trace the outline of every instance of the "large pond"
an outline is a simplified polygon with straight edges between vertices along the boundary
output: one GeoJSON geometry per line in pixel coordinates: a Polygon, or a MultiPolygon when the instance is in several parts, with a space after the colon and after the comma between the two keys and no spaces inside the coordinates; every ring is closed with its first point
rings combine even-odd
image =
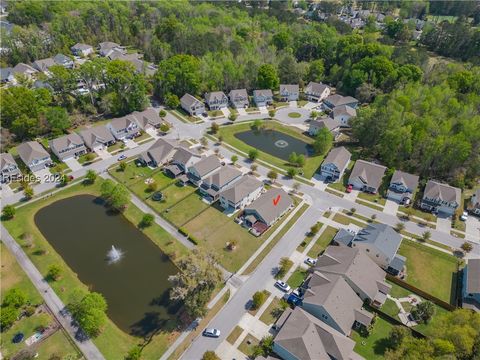
{"type": "Polygon", "coordinates": [[[257,149],[286,161],[288,161],[290,155],[294,152],[298,154],[303,154],[306,156],[310,155],[312,150],[310,145],[303,141],[279,131],[273,130],[247,130],[249,131],[240,132],[235,134],[236,138],[257,149]]]}
{"type": "Polygon", "coordinates": [[[168,276],[176,273],[177,269],[165,254],[147,237],[121,215],[110,214],[96,197],[88,195],[81,195],[58,201],[40,210],[35,217],[35,223],[44,236],[61,256],[72,270],[78,274],[79,279],[91,289],[104,295],[108,304],[108,317],[122,330],[135,336],[145,336],[159,329],[167,330],[175,322],[173,318],[178,311],[178,304],[170,304],[168,295],[169,285],[168,276]],[[113,246],[124,253],[118,262],[108,262],[107,254],[113,246]]]}

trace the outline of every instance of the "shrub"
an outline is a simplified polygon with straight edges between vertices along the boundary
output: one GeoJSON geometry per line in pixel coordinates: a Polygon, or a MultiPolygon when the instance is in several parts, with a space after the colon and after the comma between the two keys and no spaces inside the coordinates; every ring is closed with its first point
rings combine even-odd
{"type": "Polygon", "coordinates": [[[160,117],[164,118],[167,114],[165,110],[160,110],[159,115],[160,117]]]}
{"type": "Polygon", "coordinates": [[[160,131],[164,132],[165,133],[169,131],[170,127],[167,123],[166,124],[165,122],[161,124],[160,127],[160,131]]]}
{"type": "Polygon", "coordinates": [[[256,310],[261,307],[261,305],[265,302],[266,298],[266,294],[262,291],[258,291],[256,292],[255,292],[252,298],[252,307],[250,307],[254,310],[256,310]]]}
{"type": "Polygon", "coordinates": [[[146,227],[150,226],[154,223],[155,217],[154,219],[154,215],[147,213],[148,214],[144,214],[141,221],[141,227],[146,227]]]}
{"type": "Polygon", "coordinates": [[[187,230],[185,228],[181,227],[177,230],[182,234],[182,235],[187,236],[189,235],[187,230]]]}
{"type": "Polygon", "coordinates": [[[188,240],[193,243],[193,244],[198,245],[199,241],[198,242],[198,238],[193,235],[189,234],[191,235],[188,235],[188,240]]]}
{"type": "Polygon", "coordinates": [[[290,268],[292,267],[293,263],[289,258],[285,257],[284,257],[280,259],[278,270],[275,276],[276,279],[280,279],[283,278],[290,268]]]}
{"type": "Polygon", "coordinates": [[[61,273],[61,269],[58,265],[54,264],[54,265],[49,266],[46,278],[53,281],[57,281],[60,277],[61,273]]]}
{"type": "Polygon", "coordinates": [[[3,209],[2,211],[2,215],[4,219],[12,219],[15,215],[16,208],[12,205],[6,205],[3,209]]]}

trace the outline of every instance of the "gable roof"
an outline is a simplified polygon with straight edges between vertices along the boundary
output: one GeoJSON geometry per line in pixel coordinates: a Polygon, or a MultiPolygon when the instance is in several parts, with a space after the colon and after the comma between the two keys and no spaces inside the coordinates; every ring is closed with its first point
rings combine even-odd
{"type": "Polygon", "coordinates": [[[199,176],[202,177],[215,170],[221,167],[221,165],[220,161],[216,155],[210,155],[210,156],[203,158],[192,166],[191,168],[195,169],[199,176]]]}
{"type": "Polygon", "coordinates": [[[49,141],[49,145],[50,147],[55,149],[58,151],[69,148],[72,145],[82,145],[85,143],[84,142],[80,136],[76,133],[71,133],[51,140],[49,141]]]}
{"type": "Polygon", "coordinates": [[[159,115],[155,109],[151,108],[147,108],[147,109],[141,112],[136,111],[132,113],[132,115],[137,121],[139,125],[143,128],[144,128],[149,124],[153,126],[157,126],[157,125],[161,124],[162,121],[159,115]]]}
{"type": "Polygon", "coordinates": [[[480,259],[478,258],[476,259],[469,259],[467,265],[467,269],[466,290],[465,288],[466,293],[480,293],[480,259]]]}
{"type": "Polygon", "coordinates": [[[110,124],[115,131],[121,130],[126,128],[130,125],[133,124],[137,125],[137,123],[135,117],[130,114],[119,118],[116,118],[110,121],[110,124]]]}
{"type": "Polygon", "coordinates": [[[299,85],[297,84],[280,84],[280,93],[286,92],[293,93],[298,93],[299,91],[299,85]]]}
{"type": "Polygon", "coordinates": [[[460,205],[461,194],[461,190],[459,188],[453,187],[447,184],[441,183],[433,180],[429,180],[426,185],[424,193],[424,198],[439,199],[443,201],[450,202],[455,202],[460,205]]]}
{"type": "Polygon", "coordinates": [[[339,147],[333,148],[328,154],[324,161],[322,165],[329,164],[334,164],[337,168],[337,169],[341,170],[345,168],[349,162],[351,157],[351,154],[345,147],[341,146],[339,147]]]}
{"type": "Polygon", "coordinates": [[[52,57],[48,58],[37,60],[32,63],[32,66],[36,69],[40,71],[46,71],[52,66],[57,65],[52,57]]]}
{"type": "Polygon", "coordinates": [[[246,197],[251,193],[257,189],[263,187],[263,183],[254,177],[249,175],[244,176],[234,184],[230,186],[221,193],[221,196],[227,200],[235,204],[237,203],[246,197]]]}
{"type": "Polygon", "coordinates": [[[215,91],[215,92],[206,93],[205,96],[205,100],[209,103],[216,100],[218,101],[222,101],[226,99],[227,98],[225,94],[223,92],[219,91],[215,91]]]}
{"type": "Polygon", "coordinates": [[[272,188],[264,193],[258,198],[249,205],[245,210],[256,211],[267,224],[269,224],[278,217],[289,208],[293,204],[293,200],[291,198],[283,189],[279,188],[272,188]],[[273,202],[274,199],[279,199],[278,203],[275,206],[273,202]]]}
{"type": "Polygon", "coordinates": [[[391,261],[393,260],[402,241],[402,236],[389,225],[377,223],[379,224],[370,224],[366,227],[358,232],[353,241],[353,243],[366,243],[374,245],[376,249],[391,261]]]}
{"type": "Polygon", "coordinates": [[[242,172],[233,166],[227,165],[221,167],[219,171],[216,172],[212,175],[205,181],[220,188],[224,186],[229,183],[236,178],[240,177],[242,174],[242,172]]]}
{"type": "Polygon", "coordinates": [[[112,134],[104,124],[99,126],[94,126],[90,128],[80,131],[80,135],[83,139],[86,145],[91,148],[95,142],[106,143],[115,141],[115,140],[112,134]]]}
{"type": "Polygon", "coordinates": [[[10,165],[14,165],[17,166],[17,165],[13,157],[10,153],[0,153],[0,169],[2,169],[6,166],[10,165]]]}
{"type": "Polygon", "coordinates": [[[304,360],[335,359],[341,360],[364,359],[352,351],[356,343],[355,342],[329,326],[297,306],[294,310],[288,308],[281,317],[282,323],[280,324],[281,328],[274,340],[275,344],[279,345],[286,350],[296,358],[304,360]]]}
{"type": "Polygon", "coordinates": [[[191,158],[196,157],[200,159],[200,155],[194,153],[190,151],[190,150],[183,147],[179,147],[172,157],[172,161],[174,161],[180,164],[187,164],[190,160],[191,158]]]}
{"type": "Polygon", "coordinates": [[[325,84],[321,83],[313,82],[309,82],[305,89],[305,93],[312,94],[321,95],[325,90],[329,88],[329,86],[325,84]]]}
{"type": "Polygon", "coordinates": [[[329,103],[333,106],[335,107],[348,104],[354,103],[358,103],[358,100],[350,96],[345,96],[347,97],[338,94],[334,94],[327,97],[324,101],[329,103]]]}
{"type": "Polygon", "coordinates": [[[357,160],[354,166],[350,175],[349,179],[353,179],[358,178],[366,185],[376,188],[380,186],[384,174],[386,170],[385,166],[362,160],[357,160]]]}
{"type": "Polygon", "coordinates": [[[325,127],[326,128],[330,131],[339,128],[341,124],[340,120],[331,118],[329,117],[322,117],[322,118],[310,121],[310,126],[321,128],[325,127]]]}
{"type": "Polygon", "coordinates": [[[34,160],[43,158],[50,157],[49,153],[36,141],[28,141],[30,142],[25,142],[21,144],[17,147],[18,154],[24,163],[28,165],[34,160]]]}
{"type": "Polygon", "coordinates": [[[339,244],[347,246],[351,246],[350,245],[353,240],[355,236],[355,233],[346,229],[342,228],[336,233],[332,241],[334,241],[339,244]]]}
{"type": "Polygon", "coordinates": [[[413,192],[417,188],[419,180],[419,176],[411,174],[398,170],[396,170],[393,175],[390,184],[394,184],[399,183],[412,190],[413,192]]]}
{"type": "Polygon", "coordinates": [[[269,89],[262,89],[260,90],[254,90],[253,92],[253,96],[256,97],[273,97],[273,94],[271,90],[269,89]]]}
{"type": "Polygon", "coordinates": [[[185,94],[184,94],[180,100],[182,104],[183,104],[190,107],[191,106],[196,103],[201,101],[193,96],[187,93],[185,94]]]}
{"type": "Polygon", "coordinates": [[[149,155],[157,164],[161,164],[165,162],[179,144],[174,140],[170,140],[161,138],[153,143],[147,151],[146,151],[149,155]]]}
{"type": "Polygon", "coordinates": [[[74,44],[71,48],[72,51],[77,50],[83,51],[84,50],[92,49],[94,48],[90,45],[81,43],[74,44]]]}
{"type": "Polygon", "coordinates": [[[54,60],[56,64],[63,65],[65,63],[72,62],[72,59],[65,55],[58,53],[60,54],[56,54],[53,59],[54,60]]]}
{"type": "Polygon", "coordinates": [[[18,63],[15,67],[13,67],[12,71],[14,74],[21,73],[19,74],[35,73],[38,71],[31,66],[27,64],[22,63],[18,63]]]}
{"type": "Polygon", "coordinates": [[[240,97],[248,99],[248,94],[246,89],[234,89],[230,91],[229,94],[230,99],[233,100],[237,97],[240,97]]]}
{"type": "Polygon", "coordinates": [[[348,115],[352,117],[357,115],[356,109],[353,108],[347,105],[341,105],[335,107],[332,113],[333,113],[333,117],[344,115],[348,115]]]}

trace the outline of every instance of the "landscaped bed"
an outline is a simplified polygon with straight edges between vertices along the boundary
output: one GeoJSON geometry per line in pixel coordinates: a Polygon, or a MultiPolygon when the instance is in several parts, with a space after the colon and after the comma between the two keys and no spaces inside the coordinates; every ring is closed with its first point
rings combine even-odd
{"type": "Polygon", "coordinates": [[[289,114],[288,112],[288,117],[293,118],[300,118],[301,116],[301,114],[297,112],[290,112],[289,114]]]}

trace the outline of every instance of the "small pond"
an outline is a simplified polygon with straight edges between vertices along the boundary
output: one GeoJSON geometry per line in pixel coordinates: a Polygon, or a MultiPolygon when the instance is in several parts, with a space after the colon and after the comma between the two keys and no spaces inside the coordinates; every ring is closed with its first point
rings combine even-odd
{"type": "Polygon", "coordinates": [[[257,149],[286,161],[288,161],[289,157],[293,152],[307,156],[311,154],[312,150],[309,144],[299,139],[276,130],[250,130],[237,133],[234,136],[248,145],[257,149]]]}
{"type": "Polygon", "coordinates": [[[169,259],[153,242],[134,226],[121,214],[112,214],[104,207],[99,199],[90,195],[80,195],[58,201],[41,209],[35,216],[35,223],[44,236],[73,271],[77,273],[80,280],[94,291],[101,293],[106,298],[109,318],[122,330],[135,336],[145,336],[158,329],[169,330],[175,323],[174,315],[178,312],[178,304],[171,304],[168,295],[169,287],[168,276],[177,273],[177,268],[169,259]],[[123,253],[119,261],[112,263],[107,260],[107,253],[112,249],[112,245],[123,253]]]}

